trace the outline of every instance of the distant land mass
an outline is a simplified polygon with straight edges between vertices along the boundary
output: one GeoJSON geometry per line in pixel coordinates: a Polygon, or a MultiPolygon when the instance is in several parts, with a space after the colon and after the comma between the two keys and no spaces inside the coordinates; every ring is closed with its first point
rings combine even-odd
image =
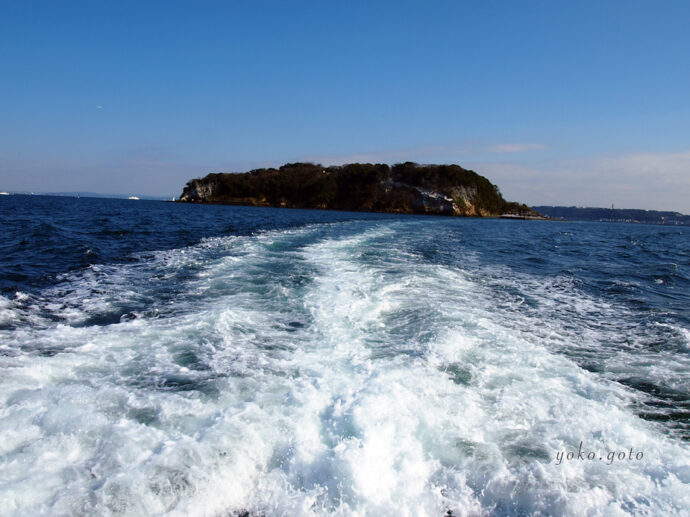
{"type": "Polygon", "coordinates": [[[315,163],[290,163],[277,168],[262,168],[243,173],[215,173],[188,182],[178,202],[193,203],[237,204],[242,205],[400,213],[495,217],[506,214],[525,217],[539,217],[538,213],[524,204],[505,201],[497,186],[481,175],[456,165],[421,165],[411,162],[394,165],[359,163],[325,167],[315,163]]]}
{"type": "Polygon", "coordinates": [[[690,216],[676,212],[634,209],[625,209],[564,206],[533,206],[532,208],[543,215],[554,219],[565,220],[597,221],[606,222],[619,222],[653,224],[690,226],[690,216]]]}
{"type": "Polygon", "coordinates": [[[46,196],[68,197],[91,198],[124,199],[136,197],[137,199],[146,200],[157,200],[155,201],[171,200],[173,196],[159,196],[140,194],[127,194],[117,193],[113,194],[81,191],[53,192],[42,192],[20,191],[12,191],[7,194],[14,195],[23,195],[46,196]]]}

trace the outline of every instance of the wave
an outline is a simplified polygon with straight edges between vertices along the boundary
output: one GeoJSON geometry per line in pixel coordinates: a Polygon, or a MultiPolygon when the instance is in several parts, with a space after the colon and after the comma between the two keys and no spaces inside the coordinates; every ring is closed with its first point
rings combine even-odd
{"type": "Polygon", "coordinates": [[[425,224],[413,219],[408,222],[347,222],[208,239],[192,247],[137,255],[130,264],[94,265],[82,272],[70,273],[32,299],[0,299],[0,311],[29,311],[43,320],[23,323],[11,318],[2,334],[0,418],[0,514],[50,514],[291,515],[441,515],[451,509],[455,515],[512,514],[677,514],[685,510],[690,473],[687,444],[673,435],[675,427],[638,417],[650,394],[617,380],[634,374],[646,381],[666,378],[680,394],[687,389],[687,329],[645,323],[644,330],[677,340],[652,353],[633,313],[613,301],[588,294],[588,288],[570,275],[539,276],[485,263],[472,251],[450,254],[426,245],[439,237],[418,232],[425,224]],[[589,451],[642,451],[644,460],[557,461],[557,453],[577,450],[581,441],[589,451]]]}

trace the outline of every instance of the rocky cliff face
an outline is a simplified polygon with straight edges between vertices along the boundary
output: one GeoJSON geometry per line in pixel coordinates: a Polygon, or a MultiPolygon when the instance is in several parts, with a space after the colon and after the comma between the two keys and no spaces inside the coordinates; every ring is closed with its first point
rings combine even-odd
{"type": "Polygon", "coordinates": [[[189,181],[180,197],[179,202],[239,204],[258,206],[270,206],[428,214],[467,216],[498,216],[505,212],[529,215],[536,213],[526,206],[505,202],[496,186],[480,175],[455,165],[419,165],[408,162],[390,167],[384,164],[352,164],[326,168],[317,164],[304,163],[288,164],[278,169],[258,169],[247,173],[213,174],[189,181]]]}
{"type": "Polygon", "coordinates": [[[205,202],[214,198],[217,190],[218,182],[206,182],[202,179],[194,179],[186,185],[181,196],[179,197],[178,201],[183,202],[205,202]]]}
{"type": "Polygon", "coordinates": [[[471,187],[457,187],[446,193],[437,190],[424,188],[404,183],[388,180],[382,184],[382,188],[386,195],[401,202],[408,208],[403,212],[466,216],[488,216],[492,214],[488,211],[476,208],[477,200],[477,190],[471,187]]]}

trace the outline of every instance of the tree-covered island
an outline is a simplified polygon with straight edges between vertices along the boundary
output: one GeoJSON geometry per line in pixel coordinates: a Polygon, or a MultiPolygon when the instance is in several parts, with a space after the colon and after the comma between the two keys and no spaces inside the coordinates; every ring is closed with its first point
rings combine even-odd
{"type": "Polygon", "coordinates": [[[496,185],[475,172],[456,165],[420,165],[410,161],[393,165],[360,163],[324,167],[313,163],[290,163],[277,168],[262,168],[243,173],[215,173],[188,182],[179,198],[180,202],[345,210],[358,211],[492,217],[508,214],[517,216],[538,217],[538,213],[525,205],[505,200],[496,185]]]}

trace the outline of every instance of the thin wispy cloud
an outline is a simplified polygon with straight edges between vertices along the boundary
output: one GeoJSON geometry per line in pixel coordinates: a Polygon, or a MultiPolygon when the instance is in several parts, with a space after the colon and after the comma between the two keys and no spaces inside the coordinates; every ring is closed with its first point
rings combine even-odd
{"type": "Polygon", "coordinates": [[[595,206],[603,207],[612,205],[623,208],[636,208],[678,211],[686,214],[690,213],[690,150],[672,153],[657,153],[645,152],[617,155],[581,157],[576,159],[534,163],[504,162],[478,162],[466,164],[498,185],[507,198],[523,201],[529,204],[595,206]]]}
{"type": "Polygon", "coordinates": [[[149,145],[144,145],[132,148],[125,148],[113,149],[112,161],[117,165],[121,165],[136,170],[148,170],[173,166],[179,164],[182,160],[178,153],[167,146],[149,145]]]}
{"type": "Polygon", "coordinates": [[[545,149],[547,147],[545,145],[537,143],[507,143],[505,144],[500,144],[491,146],[486,150],[492,153],[500,154],[515,153],[519,153],[537,150],[545,149]]]}
{"type": "Polygon", "coordinates": [[[690,198],[690,151],[671,153],[635,153],[622,156],[598,158],[595,162],[595,170],[605,170],[615,177],[635,178],[641,181],[652,181],[656,184],[675,184],[685,188],[685,194],[690,198]]]}

